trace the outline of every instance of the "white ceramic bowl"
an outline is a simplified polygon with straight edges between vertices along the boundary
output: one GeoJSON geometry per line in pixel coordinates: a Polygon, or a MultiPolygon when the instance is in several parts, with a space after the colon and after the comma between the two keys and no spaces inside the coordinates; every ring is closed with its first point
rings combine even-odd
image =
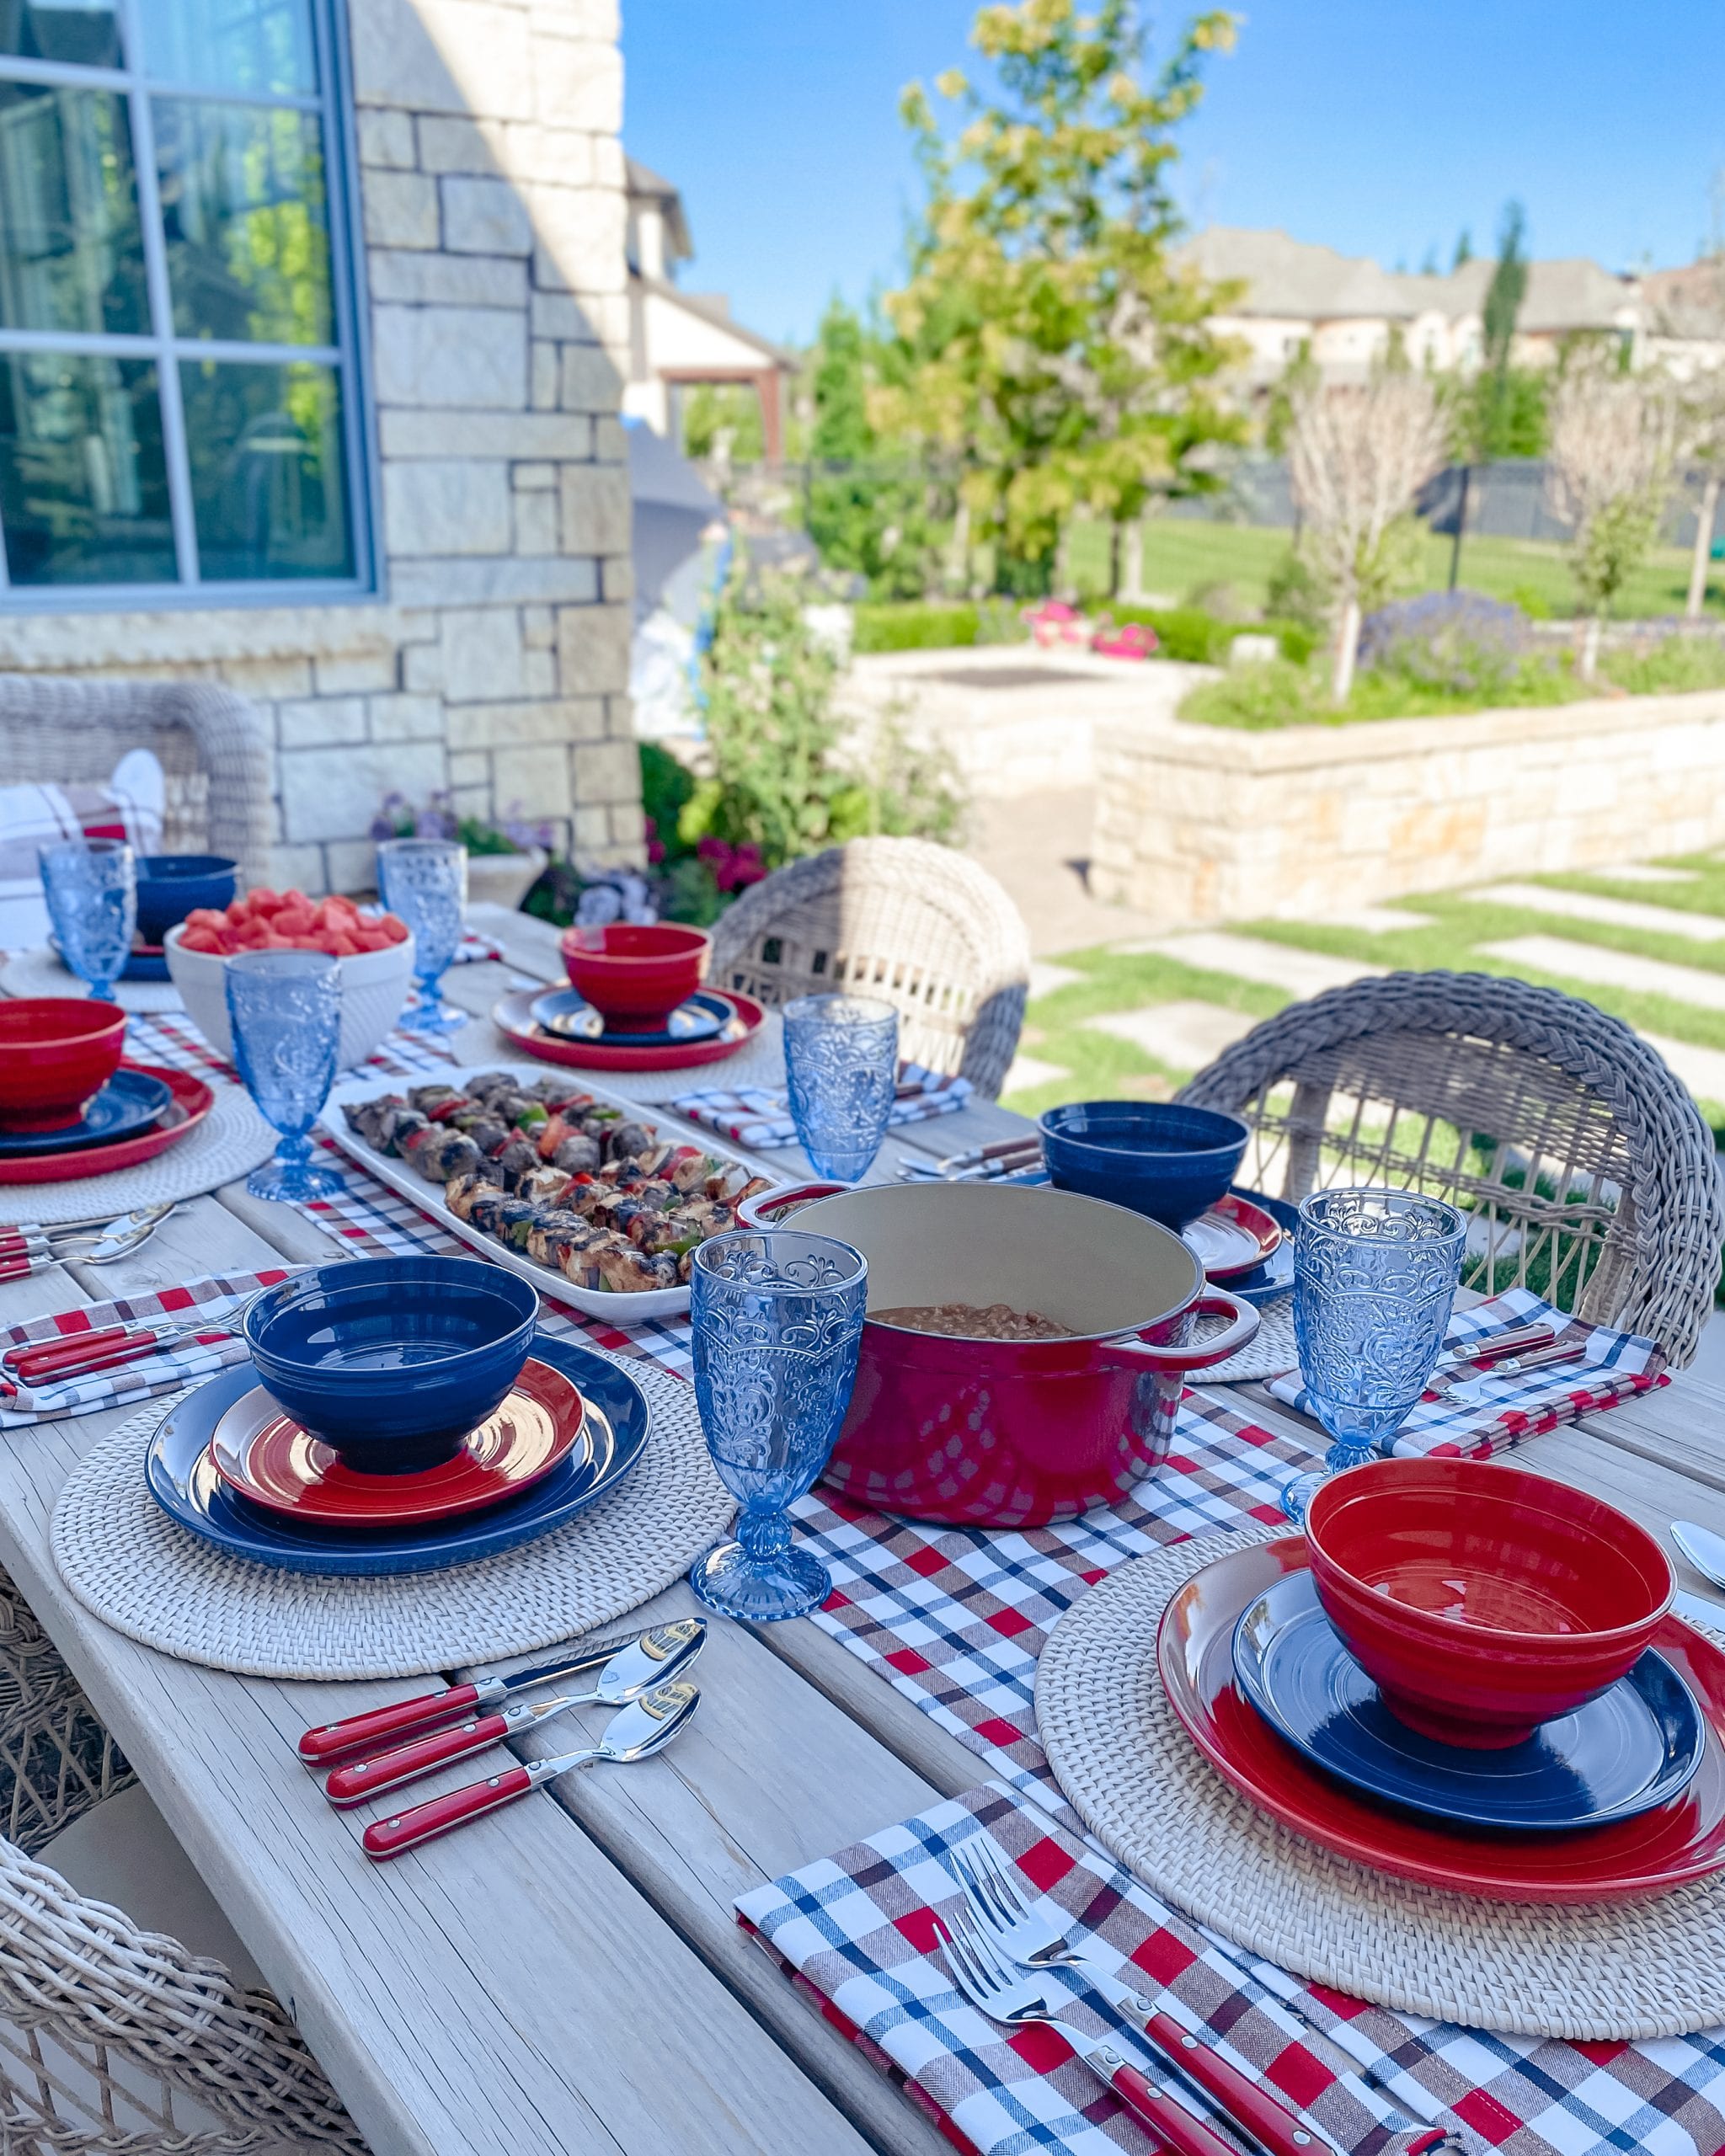
{"type": "MultiPolygon", "coordinates": [[[[382,951],[338,959],[343,998],[338,1068],[350,1070],[367,1058],[390,1033],[406,1003],[412,979],[414,945],[412,936],[382,951]]],[[[224,982],[225,955],[184,950],[181,945],[183,925],[171,929],[163,941],[168,973],[190,1018],[212,1049],[232,1061],[232,1038],[224,982]]]]}

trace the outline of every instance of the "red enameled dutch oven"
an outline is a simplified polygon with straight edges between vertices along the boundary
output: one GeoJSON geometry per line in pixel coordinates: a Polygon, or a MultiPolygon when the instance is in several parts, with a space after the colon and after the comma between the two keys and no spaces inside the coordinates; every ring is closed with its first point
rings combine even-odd
{"type": "Polygon", "coordinates": [[[875,1186],[822,1199],[798,1211],[797,1228],[852,1243],[869,1261],[869,1306],[851,1407],[824,1478],[852,1502],[888,1513],[954,1524],[1029,1526],[1075,1515],[1119,1497],[1166,1457],[1185,1374],[1226,1360],[1257,1331],[1257,1310],[1205,1282],[1200,1265],[1176,1235],[1144,1215],[1071,1193],[983,1184],[875,1186]],[[1021,1342],[942,1336],[880,1322],[873,1311],[944,1304],[1032,1311],[1071,1328],[1072,1337],[1021,1342]],[[1202,1313],[1228,1318],[1226,1328],[1194,1347],[1188,1337],[1202,1313]]]}

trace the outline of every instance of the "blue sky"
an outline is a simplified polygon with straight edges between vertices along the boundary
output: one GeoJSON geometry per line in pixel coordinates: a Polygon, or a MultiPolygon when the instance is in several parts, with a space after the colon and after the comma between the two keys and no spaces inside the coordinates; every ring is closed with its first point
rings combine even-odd
{"type": "MultiPolygon", "coordinates": [[[[1534,253],[1591,255],[1611,268],[1688,261],[1713,227],[1715,176],[1725,164],[1725,7],[1713,0],[1252,0],[1236,54],[1215,64],[1204,107],[1184,131],[1177,188],[1191,221],[1282,226],[1298,237],[1414,269],[1434,244],[1445,265],[1463,226],[1485,253],[1506,196],[1525,201],[1534,253]]],[[[895,276],[916,181],[895,111],[900,88],[965,57],[973,0],[624,0],[628,147],[682,188],[698,254],[682,275],[691,288],[728,291],[738,318],[766,335],[805,337],[835,287],[856,298],[895,276]]]]}

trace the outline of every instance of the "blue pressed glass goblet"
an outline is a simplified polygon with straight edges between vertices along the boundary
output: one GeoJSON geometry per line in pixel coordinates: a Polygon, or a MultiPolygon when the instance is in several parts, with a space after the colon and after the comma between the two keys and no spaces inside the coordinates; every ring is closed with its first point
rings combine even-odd
{"type": "Polygon", "coordinates": [[[1281,1492],[1282,1509],[1296,1523],[1302,1522],[1312,1494],[1327,1476],[1366,1463],[1389,1442],[1420,1397],[1442,1347],[1459,1279],[1466,1236],[1465,1216],[1447,1203],[1413,1193],[1349,1187],[1313,1193],[1301,1203],[1295,1231],[1293,1319],[1302,1381],[1313,1413],[1333,1440],[1320,1472],[1297,1476],[1281,1492]]]}
{"type": "Polygon", "coordinates": [[[273,1158],[250,1175],[246,1187],[254,1196],[302,1203],[340,1192],[343,1179],[331,1169],[312,1166],[309,1134],[334,1081],[340,1027],[341,991],[339,961],[323,952],[279,950],[240,953],[226,960],[224,980],[236,1066],[256,1107],[282,1139],[273,1158]]]}
{"type": "Polygon", "coordinates": [[[783,1039],[791,1111],[799,1140],[817,1176],[846,1182],[860,1182],[873,1164],[885,1134],[897,1085],[898,1014],[892,1006],[876,999],[840,994],[801,997],[783,1006],[783,1039]]]}
{"type": "Polygon", "coordinates": [[[130,953],[136,925],[136,874],[133,849],[122,840],[77,840],[44,848],[39,860],[47,906],[61,954],[71,970],[88,984],[93,998],[109,1001],[130,953]]]}
{"type": "Polygon", "coordinates": [[[379,889],[385,905],[404,921],[414,937],[417,982],[414,997],[398,1022],[401,1031],[424,1035],[442,1035],[457,1031],[470,1022],[470,1013],[441,1004],[439,985],[462,942],[467,892],[467,857],[466,848],[452,841],[408,838],[387,841],[377,845],[379,889]]]}
{"type": "Polygon", "coordinates": [[[697,1562],[689,1577],[697,1595],[715,1610],[747,1622],[766,1622],[802,1614],[822,1604],[832,1590],[831,1577],[818,1559],[793,1546],[788,1508],[810,1486],[830,1454],[848,1406],[857,1370],[867,1294],[867,1264],[860,1251],[837,1240],[785,1230],[720,1235],[699,1246],[692,1267],[692,1359],[698,1411],[714,1467],[740,1506],[736,1540],[718,1545],[697,1562]]]}

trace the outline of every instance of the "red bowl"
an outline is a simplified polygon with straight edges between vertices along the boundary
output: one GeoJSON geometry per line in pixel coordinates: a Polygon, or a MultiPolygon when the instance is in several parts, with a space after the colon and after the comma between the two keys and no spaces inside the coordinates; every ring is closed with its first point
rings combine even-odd
{"type": "Polygon", "coordinates": [[[677,924],[617,924],[591,929],[571,928],[563,935],[560,947],[570,983],[617,1031],[647,1033],[665,1030],[671,1015],[700,985],[712,942],[706,931],[677,924]]]}
{"type": "Polygon", "coordinates": [[[18,1133],[50,1132],[77,1123],[88,1104],[115,1074],[123,1053],[126,1014],[111,1002],[69,998],[24,998],[0,1001],[0,1129],[18,1133]]]}
{"type": "Polygon", "coordinates": [[[1675,1592],[1672,1568],[1655,1538],[1618,1510],[1574,1488],[1537,1475],[1485,1462],[1445,1459],[1379,1460],[1326,1481],[1312,1498],[1306,1524],[1314,1585],[1330,1620],[1398,1717],[1425,1736],[1471,1748],[1500,1748],[1523,1740],[1540,1724],[1578,1708],[1624,1676],[1650,1642],[1675,1592]]]}

